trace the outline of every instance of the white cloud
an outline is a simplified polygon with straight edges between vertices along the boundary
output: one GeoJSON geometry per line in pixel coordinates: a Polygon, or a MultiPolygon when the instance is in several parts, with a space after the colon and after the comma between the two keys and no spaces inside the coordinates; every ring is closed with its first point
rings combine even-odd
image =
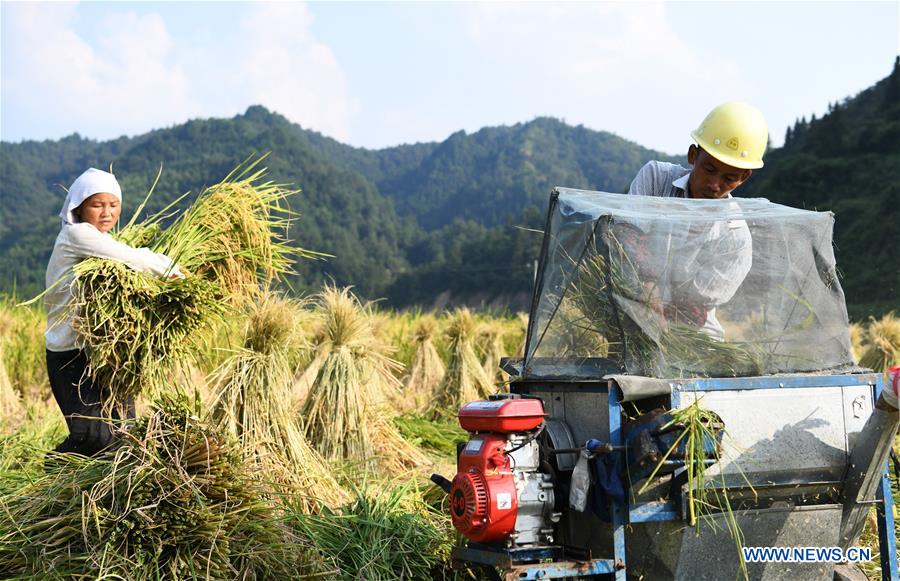
{"type": "Polygon", "coordinates": [[[352,117],[360,109],[358,100],[350,95],[344,72],[331,49],[316,39],[312,29],[313,19],[304,3],[255,3],[232,9],[226,18],[217,17],[215,4],[200,5],[189,26],[179,23],[180,36],[174,37],[160,13],[137,10],[125,4],[94,5],[91,12],[101,14],[95,22],[86,22],[78,3],[3,4],[3,139],[57,137],[76,131],[91,137],[105,139],[184,122],[193,117],[228,116],[240,113],[251,104],[262,104],[296,122],[342,140],[349,140],[352,117]]]}
{"type": "MultiPolygon", "coordinates": [[[[642,143],[671,143],[671,152],[680,151],[687,143],[685,127],[700,120],[710,108],[724,100],[743,97],[747,90],[736,61],[728,57],[729,51],[724,48],[715,55],[696,54],[682,38],[682,32],[674,29],[667,19],[666,10],[679,10],[678,4],[636,2],[632,3],[493,3],[468,5],[468,35],[479,47],[484,58],[505,71],[503,81],[517,92],[525,90],[533,100],[531,115],[553,114],[562,110],[570,122],[581,122],[596,128],[610,130],[642,143]],[[660,140],[660,132],[673,133],[671,138],[660,140]],[[631,111],[631,118],[623,118],[622,111],[631,111]]],[[[723,47],[732,39],[722,38],[723,47]]]]}
{"type": "MultiPolygon", "coordinates": [[[[86,39],[75,31],[77,4],[18,4],[4,7],[4,18],[8,19],[3,34],[12,36],[4,41],[4,98],[5,104],[63,129],[105,137],[144,131],[185,117],[197,108],[191,97],[189,80],[180,66],[171,59],[173,42],[161,18],[156,14],[140,15],[130,12],[111,14],[98,24],[96,38],[86,39]]],[[[5,119],[4,124],[15,120],[5,119]]]]}
{"type": "Polygon", "coordinates": [[[240,61],[239,68],[243,88],[252,102],[262,104],[309,128],[313,128],[339,140],[349,141],[352,117],[360,110],[359,101],[350,94],[345,74],[332,50],[316,38],[312,31],[313,18],[304,3],[267,3],[258,5],[253,15],[244,22],[243,31],[252,40],[240,61]]]}

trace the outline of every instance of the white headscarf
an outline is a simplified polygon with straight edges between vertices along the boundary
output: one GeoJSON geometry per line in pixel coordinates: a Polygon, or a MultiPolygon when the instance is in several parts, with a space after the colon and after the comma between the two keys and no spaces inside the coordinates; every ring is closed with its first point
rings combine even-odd
{"type": "Polygon", "coordinates": [[[121,203],[122,195],[120,186],[113,174],[93,168],[89,168],[75,180],[69,189],[61,210],[59,214],[64,225],[77,223],[79,221],[73,213],[74,209],[78,208],[87,198],[97,193],[106,193],[114,195],[121,203]]]}

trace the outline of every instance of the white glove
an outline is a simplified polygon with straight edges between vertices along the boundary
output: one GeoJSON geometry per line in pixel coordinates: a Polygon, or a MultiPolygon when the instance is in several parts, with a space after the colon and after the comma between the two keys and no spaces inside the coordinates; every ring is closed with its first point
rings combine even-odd
{"type": "Polygon", "coordinates": [[[593,454],[584,449],[580,454],[571,479],[569,502],[571,508],[579,512],[585,512],[591,485],[591,477],[588,463],[593,454]]]}

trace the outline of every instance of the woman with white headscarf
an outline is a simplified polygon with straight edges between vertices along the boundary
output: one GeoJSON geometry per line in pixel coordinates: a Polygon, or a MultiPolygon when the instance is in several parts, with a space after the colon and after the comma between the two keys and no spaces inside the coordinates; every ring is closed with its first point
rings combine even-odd
{"type": "MultiPolygon", "coordinates": [[[[91,167],[78,177],[69,190],[60,213],[62,224],[47,267],[46,280],[47,290],[44,297],[48,321],[46,333],[47,368],[53,394],[66,420],[70,435],[54,450],[58,452],[74,452],[90,456],[108,447],[114,440],[113,424],[101,419],[103,387],[95,385],[87,371],[88,363],[83,340],[73,329],[71,303],[73,296],[71,285],[74,265],[87,258],[96,257],[119,261],[138,271],[164,276],[181,276],[177,265],[167,257],[145,248],[134,248],[113,239],[109,234],[120,216],[122,200],[121,188],[114,175],[91,167]]],[[[128,403],[128,415],[134,417],[133,404],[128,403]]]]}

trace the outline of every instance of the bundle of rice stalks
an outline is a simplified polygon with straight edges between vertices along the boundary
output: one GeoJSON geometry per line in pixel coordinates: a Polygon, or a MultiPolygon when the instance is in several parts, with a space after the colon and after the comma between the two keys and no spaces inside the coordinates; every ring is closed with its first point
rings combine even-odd
{"type": "Polygon", "coordinates": [[[849,328],[851,349],[851,354],[854,361],[859,362],[863,353],[864,342],[865,338],[865,328],[862,324],[854,322],[850,324],[849,328]]]}
{"type": "Polygon", "coordinates": [[[19,396],[13,389],[6,372],[5,366],[2,361],[2,347],[0,347],[0,434],[12,432],[23,421],[25,411],[19,396]]]}
{"type": "MultiPolygon", "coordinates": [[[[254,161],[247,161],[235,168],[223,181],[204,190],[195,201],[169,228],[157,231],[148,244],[152,250],[164,253],[189,272],[217,283],[233,298],[253,296],[283,274],[289,272],[295,256],[311,258],[323,255],[287,245],[287,232],[291,213],[283,207],[284,200],[299,190],[287,190],[283,185],[263,180],[267,169],[258,167],[264,156],[254,161]]],[[[165,216],[162,212],[137,226],[141,234],[156,227],[165,216]]],[[[128,239],[127,227],[120,237],[128,239]]]]}
{"type": "Polygon", "coordinates": [[[281,208],[282,199],[293,193],[271,182],[260,182],[265,170],[256,168],[258,161],[241,165],[222,182],[204,190],[193,204],[166,229],[159,228],[168,208],[140,224],[130,223],[117,235],[121,240],[165,254],[177,262],[187,278],[163,279],[134,271],[119,263],[100,259],[87,259],[75,267],[75,327],[89,345],[91,374],[110,390],[110,400],[119,403],[157,384],[198,345],[201,330],[225,310],[227,302],[238,303],[257,292],[261,282],[266,283],[289,270],[292,255],[311,256],[306,250],[287,247],[283,232],[287,225],[286,213],[281,208]]]}
{"type": "Polygon", "coordinates": [[[507,375],[500,367],[500,359],[506,356],[504,349],[504,328],[501,322],[497,321],[490,321],[482,324],[479,329],[478,333],[484,355],[483,370],[492,383],[502,383],[506,381],[507,375]]]}
{"type": "Polygon", "coordinates": [[[0,324],[3,328],[0,332],[0,338],[5,344],[2,358],[12,387],[20,396],[34,399],[45,398],[50,395],[49,382],[47,377],[43,334],[46,327],[46,318],[42,309],[33,306],[27,307],[17,305],[17,299],[13,296],[0,299],[0,324]]]}
{"type": "Polygon", "coordinates": [[[416,350],[408,374],[404,379],[404,409],[423,411],[429,406],[431,399],[444,377],[445,373],[444,365],[433,343],[433,339],[437,325],[435,318],[429,314],[419,320],[415,333],[416,350]]]}
{"type": "MultiPolygon", "coordinates": [[[[684,466],[687,477],[688,521],[699,534],[701,519],[715,529],[717,525],[711,515],[720,510],[724,517],[725,526],[734,542],[740,563],[740,571],[745,579],[749,579],[747,567],[743,555],[744,538],[733,512],[724,477],[720,474],[718,479],[707,476],[708,458],[718,462],[721,458],[718,444],[718,430],[725,434],[721,418],[714,412],[699,405],[702,398],[698,397],[688,406],[670,411],[671,420],[661,427],[660,432],[677,425],[682,431],[662,458],[638,494],[642,493],[649,487],[657,473],[673,455],[683,455],[684,466]]],[[[748,487],[755,493],[752,486],[744,477],[748,487]]]]}
{"type": "Polygon", "coordinates": [[[661,350],[670,370],[696,375],[708,375],[717,377],[759,375],[764,368],[764,354],[754,344],[742,344],[720,341],[693,327],[676,323],[669,323],[667,331],[662,334],[661,350]]]}
{"type": "Polygon", "coordinates": [[[387,480],[409,479],[409,469],[414,469],[429,473],[434,463],[430,457],[403,436],[393,420],[395,416],[394,410],[382,405],[367,408],[368,428],[370,432],[375,455],[374,459],[377,463],[379,471],[387,476],[387,480]]]}
{"type": "Polygon", "coordinates": [[[14,322],[6,312],[0,310],[0,434],[11,432],[17,427],[23,418],[25,411],[18,393],[14,390],[6,369],[4,353],[6,343],[14,322]]]}
{"type": "Polygon", "coordinates": [[[552,352],[558,353],[560,357],[577,358],[609,357],[609,344],[605,337],[599,334],[585,318],[572,301],[563,301],[557,311],[556,318],[564,332],[553,337],[554,343],[551,348],[552,352]]]}
{"type": "Polygon", "coordinates": [[[325,509],[321,514],[307,514],[297,510],[290,522],[302,535],[312,540],[323,555],[335,557],[339,570],[336,578],[350,581],[365,579],[369,581],[407,579],[439,579],[444,576],[454,539],[452,528],[446,518],[416,498],[408,486],[394,488],[371,496],[356,489],[356,499],[350,504],[338,510],[325,509]]]}
{"type": "Polygon", "coordinates": [[[451,354],[446,374],[433,396],[433,405],[430,412],[433,417],[453,416],[464,402],[487,398],[495,390],[490,378],[486,373],[474,349],[474,338],[475,324],[473,316],[466,307],[455,310],[446,332],[448,337],[451,354]]]}
{"type": "Polygon", "coordinates": [[[372,333],[358,300],[346,289],[327,287],[315,300],[323,315],[323,339],[320,345],[321,363],[311,384],[300,413],[307,438],[326,459],[332,460],[340,458],[365,459],[371,456],[372,447],[365,424],[365,389],[366,373],[356,361],[376,352],[372,333]]]}
{"type": "Polygon", "coordinates": [[[322,366],[330,353],[330,344],[320,344],[314,348],[312,357],[295,377],[291,385],[290,395],[292,403],[292,407],[302,407],[316,378],[320,371],[322,366]]]}
{"type": "Polygon", "coordinates": [[[0,572],[5,576],[44,578],[98,577],[126,579],[230,579],[281,576],[293,578],[320,571],[322,561],[307,549],[303,541],[280,523],[245,476],[246,468],[226,441],[197,419],[199,401],[192,406],[186,400],[173,398],[160,402],[151,416],[137,420],[119,448],[92,459],[71,454],[55,455],[47,475],[13,494],[0,495],[0,572]]]}
{"type": "Polygon", "coordinates": [[[299,306],[292,301],[270,295],[254,307],[248,319],[243,349],[237,352],[215,373],[217,388],[210,406],[210,416],[215,426],[237,440],[245,460],[275,493],[292,495],[294,503],[308,511],[318,510],[321,502],[336,505],[346,500],[346,494],[334,478],[324,460],[310,447],[291,411],[289,393],[292,376],[292,355],[296,316],[299,306]]]}
{"type": "Polygon", "coordinates": [[[368,310],[347,288],[327,287],[314,299],[323,316],[323,338],[319,348],[326,354],[300,411],[307,439],[327,460],[344,459],[369,465],[379,453],[382,467],[408,467],[429,463],[426,456],[403,439],[391,421],[395,413],[390,402],[397,396],[399,384],[391,370],[397,365],[384,354],[372,331],[368,310]]]}
{"type": "MultiPolygon", "coordinates": [[[[291,390],[292,406],[299,410],[305,401],[309,391],[324,362],[331,350],[331,342],[325,324],[322,311],[318,308],[306,308],[300,311],[301,326],[304,330],[304,338],[291,390]]],[[[309,303],[304,303],[309,307],[309,303]]]]}
{"type": "Polygon", "coordinates": [[[379,342],[390,344],[393,342],[395,328],[394,320],[389,313],[372,307],[369,312],[371,329],[373,334],[379,342]]]}
{"type": "Polygon", "coordinates": [[[419,308],[414,310],[400,313],[392,313],[391,334],[391,344],[393,348],[392,357],[407,369],[411,368],[420,344],[417,331],[423,318],[429,318],[433,320],[432,338],[438,333],[437,322],[432,315],[424,315],[419,308]]]}
{"type": "Polygon", "coordinates": [[[76,266],[75,270],[78,281],[75,297],[80,311],[72,325],[89,346],[90,373],[98,383],[108,389],[110,406],[119,404],[146,391],[152,394],[156,386],[165,385],[174,369],[190,357],[202,339],[200,335],[212,319],[225,313],[224,293],[215,283],[196,276],[167,280],[134,271],[123,264],[107,260],[89,259],[76,266]]]}
{"type": "Polygon", "coordinates": [[[866,332],[862,355],[859,360],[860,365],[882,373],[894,365],[900,365],[900,319],[891,311],[878,320],[871,316],[866,332]]]}
{"type": "Polygon", "coordinates": [[[529,317],[528,313],[520,312],[515,315],[520,329],[521,339],[518,348],[515,355],[519,357],[524,357],[527,340],[529,317]]]}
{"type": "Polygon", "coordinates": [[[662,320],[662,315],[653,315],[659,307],[654,306],[652,289],[647,288],[636,267],[614,236],[610,234],[609,252],[614,257],[610,260],[600,252],[588,257],[579,265],[577,275],[569,286],[569,296],[582,316],[582,325],[608,341],[608,357],[617,361],[630,373],[659,377],[668,377],[684,375],[740,376],[760,373],[762,355],[748,345],[718,341],[692,325],[676,321],[662,320]],[[640,326],[622,305],[630,305],[630,311],[647,313],[646,321],[640,326]]]}

